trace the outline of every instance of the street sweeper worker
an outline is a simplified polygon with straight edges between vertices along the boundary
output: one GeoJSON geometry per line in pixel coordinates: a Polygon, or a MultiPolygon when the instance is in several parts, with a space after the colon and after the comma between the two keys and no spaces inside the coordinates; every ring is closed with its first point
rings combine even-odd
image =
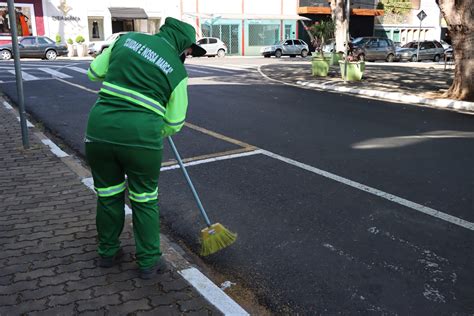
{"type": "Polygon", "coordinates": [[[183,63],[187,55],[200,56],[205,54],[205,50],[195,44],[195,29],[190,25],[173,18],[167,18],[159,33],[155,35],[136,33],[128,33],[121,36],[91,63],[87,75],[93,81],[102,81],[98,99],[90,112],[86,131],[85,146],[87,160],[91,168],[98,199],[97,203],[96,222],[98,241],[99,267],[110,267],[117,263],[122,253],[119,238],[124,226],[125,210],[124,212],[126,189],[132,206],[133,229],[136,249],[136,258],[141,278],[149,278],[163,266],[161,258],[158,201],[158,181],[162,158],[163,138],[177,133],[184,124],[188,104],[187,89],[188,76],[183,63]]]}

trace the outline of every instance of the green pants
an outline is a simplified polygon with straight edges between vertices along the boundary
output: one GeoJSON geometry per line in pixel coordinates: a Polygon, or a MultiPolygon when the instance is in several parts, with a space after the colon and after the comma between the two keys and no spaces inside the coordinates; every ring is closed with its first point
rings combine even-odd
{"type": "Polygon", "coordinates": [[[127,175],[128,187],[128,195],[132,205],[133,230],[136,248],[136,258],[139,267],[143,269],[153,266],[159,259],[161,255],[160,246],[160,238],[159,215],[157,202],[158,196],[158,181],[162,157],[162,150],[157,150],[95,142],[87,142],[85,146],[87,159],[92,171],[94,186],[98,196],[96,219],[96,224],[98,235],[98,252],[101,257],[109,257],[115,255],[120,247],[119,237],[124,227],[125,211],[125,192],[126,188],[125,175],[127,175]]]}

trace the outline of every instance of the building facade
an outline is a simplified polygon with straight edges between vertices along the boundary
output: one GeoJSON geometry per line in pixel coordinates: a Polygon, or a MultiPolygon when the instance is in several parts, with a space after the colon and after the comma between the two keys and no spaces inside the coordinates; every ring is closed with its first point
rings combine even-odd
{"type": "MultiPolygon", "coordinates": [[[[24,27],[24,31],[19,32],[19,36],[32,35],[45,35],[53,39],[59,35],[63,43],[69,39],[75,40],[79,35],[85,38],[86,42],[102,41],[114,33],[125,31],[134,31],[155,34],[168,16],[175,17],[191,24],[197,29],[197,38],[206,36],[217,37],[226,43],[228,48],[228,54],[235,55],[258,55],[261,47],[272,44],[279,40],[299,37],[298,20],[307,18],[297,15],[298,7],[298,0],[185,0],[172,0],[164,1],[142,0],[129,1],[121,0],[25,0],[20,3],[15,3],[18,12],[25,16],[26,24],[17,18],[18,23],[24,27]]],[[[9,25],[5,18],[0,18],[0,41],[7,41],[11,40],[8,29],[2,26],[9,25]]],[[[6,13],[6,2],[0,2],[0,13],[6,13]]]]}
{"type": "Polygon", "coordinates": [[[404,12],[400,12],[397,14],[391,14],[388,12],[382,17],[376,18],[375,31],[375,35],[389,38],[402,45],[411,41],[417,41],[418,37],[422,40],[435,40],[446,39],[446,29],[443,29],[441,14],[439,7],[434,0],[411,0],[411,8],[404,12]],[[422,9],[426,13],[426,17],[422,22],[420,28],[420,21],[416,15],[421,12],[422,9]]]}
{"type": "MultiPolygon", "coordinates": [[[[351,9],[349,21],[349,31],[351,37],[372,36],[374,35],[374,29],[375,17],[384,15],[384,11],[377,9],[378,0],[351,0],[351,9]]],[[[301,36],[304,40],[309,41],[309,37],[306,33],[305,28],[311,24],[318,21],[331,19],[331,15],[330,0],[299,0],[298,9],[298,14],[299,14],[308,18],[312,21],[306,23],[306,25],[300,24],[299,29],[301,36]]]]}

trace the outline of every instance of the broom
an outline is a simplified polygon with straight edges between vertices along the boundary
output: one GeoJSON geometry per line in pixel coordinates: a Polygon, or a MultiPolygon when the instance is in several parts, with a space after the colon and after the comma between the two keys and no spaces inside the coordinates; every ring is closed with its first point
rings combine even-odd
{"type": "Polygon", "coordinates": [[[232,244],[237,239],[237,234],[231,232],[225,228],[222,224],[218,223],[211,224],[209,219],[197,193],[187,172],[180,156],[174,143],[170,137],[168,137],[169,144],[176,158],[186,180],[192,192],[199,209],[207,225],[207,227],[201,230],[201,250],[200,252],[201,256],[206,256],[214,253],[232,244]]]}

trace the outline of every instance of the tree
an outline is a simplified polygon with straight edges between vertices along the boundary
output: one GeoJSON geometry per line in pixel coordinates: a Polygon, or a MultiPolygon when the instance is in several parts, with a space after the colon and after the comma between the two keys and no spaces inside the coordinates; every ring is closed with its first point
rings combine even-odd
{"type": "Polygon", "coordinates": [[[322,58],[324,55],[323,48],[334,35],[334,22],[331,20],[324,21],[319,22],[315,22],[309,29],[310,33],[313,35],[314,39],[312,44],[319,53],[321,53],[322,58]]]}
{"type": "Polygon", "coordinates": [[[452,40],[453,51],[455,63],[454,79],[452,85],[445,94],[445,97],[462,100],[470,101],[474,101],[474,35],[473,31],[474,23],[473,0],[437,0],[439,6],[442,14],[448,26],[449,34],[452,40]]]}
{"type": "Polygon", "coordinates": [[[335,24],[335,32],[336,52],[345,52],[345,44],[347,40],[347,36],[348,32],[349,24],[345,8],[345,0],[331,0],[330,4],[331,8],[331,13],[332,19],[335,24]]]}

